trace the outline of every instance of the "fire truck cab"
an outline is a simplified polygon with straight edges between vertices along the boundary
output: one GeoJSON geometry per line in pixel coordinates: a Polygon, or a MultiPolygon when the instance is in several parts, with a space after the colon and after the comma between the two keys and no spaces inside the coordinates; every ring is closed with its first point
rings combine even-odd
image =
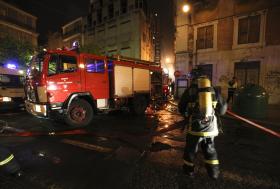
{"type": "Polygon", "coordinates": [[[144,114],[150,100],[152,93],[157,86],[152,85],[153,78],[158,78],[162,73],[161,68],[153,65],[151,62],[113,58],[109,58],[104,56],[97,56],[92,54],[80,53],[76,51],[54,50],[45,52],[33,57],[26,83],[26,93],[27,99],[25,103],[27,111],[36,116],[50,118],[54,119],[61,118],[69,125],[76,127],[87,126],[93,120],[93,116],[98,112],[125,108],[138,115],[144,114]]]}

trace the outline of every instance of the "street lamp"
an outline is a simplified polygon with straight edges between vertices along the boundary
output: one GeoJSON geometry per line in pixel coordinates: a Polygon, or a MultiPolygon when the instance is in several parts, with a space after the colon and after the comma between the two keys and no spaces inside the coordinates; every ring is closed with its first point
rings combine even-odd
{"type": "MultiPolygon", "coordinates": [[[[184,14],[187,14],[188,18],[188,22],[189,23],[185,24],[191,28],[191,31],[192,33],[194,28],[193,27],[192,14],[193,10],[191,10],[191,8],[190,4],[186,4],[188,3],[184,4],[182,7],[182,10],[184,14]]],[[[190,52],[190,56],[191,58],[194,54],[195,56],[195,65],[197,65],[197,48],[195,48],[195,52],[194,53],[192,49],[191,51],[193,52],[190,52]]],[[[190,39],[189,37],[188,39],[189,41],[192,40],[194,40],[193,37],[194,34],[192,35],[189,34],[190,39]]],[[[190,65],[191,67],[193,66],[191,65],[190,65]]],[[[197,42],[196,40],[195,43],[197,42]]],[[[192,6],[194,6],[193,4],[192,6]]]]}
{"type": "Polygon", "coordinates": [[[163,68],[163,70],[164,74],[169,75],[169,71],[168,68],[163,68]]]}
{"type": "Polygon", "coordinates": [[[190,5],[188,4],[184,4],[182,8],[183,12],[186,13],[190,11],[190,5]]]}
{"type": "Polygon", "coordinates": [[[165,60],[168,65],[171,61],[169,57],[168,56],[165,60]]]}

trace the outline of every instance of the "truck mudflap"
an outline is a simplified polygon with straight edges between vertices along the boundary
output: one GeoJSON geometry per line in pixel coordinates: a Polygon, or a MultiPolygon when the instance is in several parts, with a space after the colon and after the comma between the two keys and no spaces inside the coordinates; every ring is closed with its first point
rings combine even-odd
{"type": "Polygon", "coordinates": [[[26,110],[31,114],[39,117],[43,117],[46,118],[47,116],[47,105],[43,104],[38,104],[31,102],[27,100],[25,102],[26,110]]]}

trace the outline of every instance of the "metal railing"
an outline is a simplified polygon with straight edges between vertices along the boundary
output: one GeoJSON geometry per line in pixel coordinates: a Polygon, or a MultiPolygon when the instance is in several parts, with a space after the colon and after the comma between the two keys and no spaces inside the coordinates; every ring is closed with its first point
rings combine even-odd
{"type": "Polygon", "coordinates": [[[34,26],[24,23],[19,19],[14,18],[7,16],[1,16],[0,14],[0,20],[8,22],[11,24],[15,24],[16,25],[24,28],[33,32],[36,32],[36,28],[34,26]]]}

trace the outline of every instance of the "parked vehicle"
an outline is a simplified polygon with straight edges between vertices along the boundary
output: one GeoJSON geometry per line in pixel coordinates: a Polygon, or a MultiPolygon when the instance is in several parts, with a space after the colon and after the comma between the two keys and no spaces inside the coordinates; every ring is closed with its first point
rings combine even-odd
{"type": "Polygon", "coordinates": [[[15,69],[8,68],[4,66],[0,66],[0,110],[16,109],[19,108],[24,107],[24,96],[25,98],[24,91],[24,79],[23,72],[19,70],[14,68],[15,69]]]}
{"type": "Polygon", "coordinates": [[[79,53],[77,51],[51,50],[33,57],[31,64],[31,68],[26,81],[26,93],[27,99],[25,102],[26,108],[30,113],[39,117],[45,117],[55,119],[63,118],[66,123],[72,126],[79,127],[89,125],[95,115],[100,111],[107,111],[119,109],[127,109],[135,114],[140,115],[144,113],[151,99],[157,96],[159,82],[154,82],[153,78],[159,78],[162,74],[161,68],[150,62],[133,59],[116,58],[111,58],[103,56],[97,56],[93,54],[79,53]]]}

